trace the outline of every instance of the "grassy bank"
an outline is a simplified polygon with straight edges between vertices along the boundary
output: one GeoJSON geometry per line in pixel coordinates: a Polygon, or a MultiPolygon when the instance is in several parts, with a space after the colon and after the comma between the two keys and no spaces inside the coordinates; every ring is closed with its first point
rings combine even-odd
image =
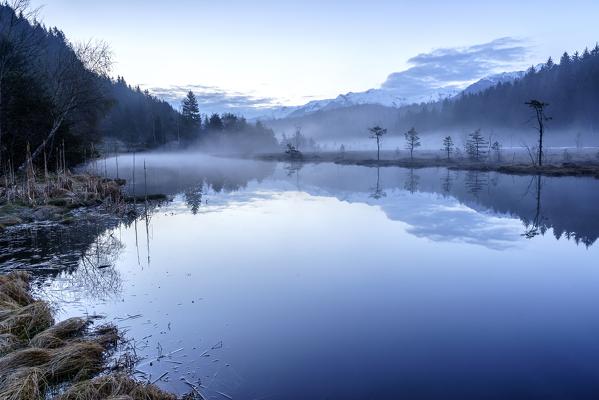
{"type": "Polygon", "coordinates": [[[50,174],[46,173],[36,174],[31,172],[18,177],[8,175],[1,177],[0,182],[0,230],[9,226],[38,221],[60,221],[68,223],[70,211],[82,207],[101,206],[105,210],[113,212],[124,212],[127,200],[122,191],[123,180],[112,180],[88,174],[54,173],[50,174]]]}
{"type": "Polygon", "coordinates": [[[301,158],[291,158],[286,154],[282,153],[264,154],[255,157],[260,160],[269,161],[304,163],[315,163],[330,162],[341,165],[353,165],[371,167],[387,167],[420,168],[442,167],[457,170],[494,171],[507,174],[522,175],[568,176],[585,176],[599,179],[599,163],[593,162],[569,162],[559,163],[553,162],[547,165],[539,166],[518,162],[474,162],[464,159],[451,159],[432,157],[389,159],[389,158],[378,160],[370,158],[366,152],[349,152],[342,154],[335,152],[304,153],[301,158]]]}
{"type": "Polygon", "coordinates": [[[49,305],[45,302],[33,298],[30,293],[29,276],[22,272],[14,272],[0,277],[0,398],[8,400],[42,400],[46,399],[71,400],[129,399],[134,400],[176,400],[176,396],[163,392],[152,384],[135,381],[128,375],[128,371],[118,363],[108,364],[109,357],[120,341],[118,329],[111,325],[95,325],[93,318],[72,318],[56,323],[49,305]]]}

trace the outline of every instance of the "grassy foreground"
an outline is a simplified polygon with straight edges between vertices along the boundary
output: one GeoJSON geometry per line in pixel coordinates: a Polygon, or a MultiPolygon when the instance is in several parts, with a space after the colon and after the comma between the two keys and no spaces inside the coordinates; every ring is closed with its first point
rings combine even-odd
{"type": "Polygon", "coordinates": [[[176,396],[162,391],[152,384],[135,381],[122,369],[114,367],[108,370],[107,359],[120,340],[117,328],[112,325],[93,326],[91,318],[73,318],[55,323],[50,307],[46,302],[34,299],[30,294],[29,275],[22,272],[13,272],[0,277],[0,399],[7,400],[98,400],[102,399],[121,400],[177,400],[176,396]]]}
{"type": "Polygon", "coordinates": [[[123,195],[122,188],[124,181],[107,179],[89,174],[72,174],[68,172],[52,174],[35,174],[31,173],[21,177],[5,176],[0,179],[0,231],[9,226],[38,221],[61,221],[68,222],[68,215],[71,210],[82,207],[101,206],[112,211],[125,210],[126,199],[123,195]]]}

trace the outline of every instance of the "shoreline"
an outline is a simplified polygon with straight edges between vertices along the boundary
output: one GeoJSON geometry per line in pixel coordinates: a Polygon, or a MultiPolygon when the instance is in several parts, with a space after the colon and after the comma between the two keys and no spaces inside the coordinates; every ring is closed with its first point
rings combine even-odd
{"type": "Polygon", "coordinates": [[[514,175],[538,175],[554,177],[564,177],[568,176],[579,177],[592,177],[599,180],[599,163],[589,162],[575,162],[551,163],[540,167],[524,163],[488,162],[473,162],[461,160],[453,160],[431,158],[399,159],[383,159],[379,160],[367,158],[357,158],[352,153],[343,156],[338,153],[306,153],[300,158],[292,158],[282,153],[271,153],[253,156],[254,160],[271,161],[304,164],[333,163],[338,165],[359,166],[380,168],[395,167],[411,169],[430,168],[446,168],[456,171],[496,172],[514,175]]]}
{"type": "Polygon", "coordinates": [[[141,195],[131,196],[124,193],[123,188],[126,183],[125,179],[110,179],[87,173],[79,174],[73,174],[67,173],[48,175],[42,178],[28,178],[15,179],[11,182],[0,182],[0,233],[9,228],[25,224],[40,223],[57,223],[67,225],[71,224],[75,218],[80,218],[82,213],[95,213],[122,218],[126,214],[139,214],[139,205],[148,202],[154,203],[168,201],[168,196],[161,194],[141,195]]]}
{"type": "MultiPolygon", "coordinates": [[[[59,400],[97,400],[111,398],[138,400],[189,400],[202,397],[195,391],[184,396],[179,396],[163,391],[152,383],[134,379],[133,369],[135,356],[128,347],[122,333],[115,325],[103,322],[96,316],[74,317],[57,323],[49,302],[32,297],[30,283],[35,269],[18,268],[6,273],[0,273],[0,398],[14,400],[44,400],[48,398],[59,400]]],[[[163,195],[127,197],[123,192],[124,180],[113,180],[87,174],[49,175],[42,179],[15,181],[12,186],[0,186],[0,235],[13,229],[25,229],[27,224],[52,224],[66,227],[94,215],[121,221],[142,215],[139,208],[146,201],[159,202],[168,199],[163,195]]]]}
{"type": "MultiPolygon", "coordinates": [[[[0,398],[14,400],[43,400],[50,397],[59,400],[97,400],[109,398],[124,398],[134,400],[178,400],[177,396],[163,391],[152,383],[135,380],[132,373],[131,355],[124,349],[118,358],[113,357],[119,354],[119,346],[126,344],[121,333],[114,324],[98,324],[98,317],[91,316],[70,318],[59,322],[54,321],[54,314],[48,302],[34,298],[31,294],[30,275],[19,270],[0,276],[0,398]]],[[[192,400],[194,395],[190,394],[180,399],[192,400]]]]}

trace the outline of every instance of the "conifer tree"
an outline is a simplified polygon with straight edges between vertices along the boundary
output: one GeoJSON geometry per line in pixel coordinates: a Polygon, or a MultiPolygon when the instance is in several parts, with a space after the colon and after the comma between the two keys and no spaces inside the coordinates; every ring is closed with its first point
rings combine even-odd
{"type": "Polygon", "coordinates": [[[189,91],[182,103],[182,116],[185,122],[189,123],[191,125],[199,126],[201,122],[201,118],[199,110],[199,106],[196,97],[192,91],[189,91]]]}
{"type": "Polygon", "coordinates": [[[471,161],[479,162],[483,160],[487,153],[488,142],[481,133],[481,129],[478,129],[469,135],[466,145],[466,151],[471,161]]]}
{"type": "Polygon", "coordinates": [[[454,146],[453,139],[450,137],[452,136],[448,136],[443,139],[443,150],[446,154],[447,156],[447,160],[451,160],[451,155],[453,152],[454,146]]]}
{"type": "Polygon", "coordinates": [[[410,157],[412,161],[413,159],[413,151],[417,148],[421,146],[420,139],[418,134],[414,127],[412,127],[409,131],[405,133],[406,144],[406,148],[410,151],[410,157]]]}

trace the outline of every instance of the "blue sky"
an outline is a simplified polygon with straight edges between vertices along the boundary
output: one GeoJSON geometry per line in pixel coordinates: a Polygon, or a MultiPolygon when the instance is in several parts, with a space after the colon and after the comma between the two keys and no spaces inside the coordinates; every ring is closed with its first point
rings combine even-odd
{"type": "Polygon", "coordinates": [[[460,84],[500,70],[515,70],[544,61],[550,55],[556,58],[565,50],[571,51],[593,45],[599,38],[599,28],[595,19],[599,12],[599,0],[546,1],[429,1],[354,1],[350,0],[254,1],[227,0],[197,1],[187,0],[173,1],[109,0],[97,1],[65,0],[34,0],[34,5],[43,5],[40,16],[46,25],[61,27],[71,40],[103,39],[110,43],[115,55],[114,75],[124,75],[128,82],[167,93],[193,88],[206,102],[235,103],[248,106],[260,106],[276,104],[295,105],[316,99],[336,97],[340,93],[397,85],[409,85],[413,80],[460,84]]]}

